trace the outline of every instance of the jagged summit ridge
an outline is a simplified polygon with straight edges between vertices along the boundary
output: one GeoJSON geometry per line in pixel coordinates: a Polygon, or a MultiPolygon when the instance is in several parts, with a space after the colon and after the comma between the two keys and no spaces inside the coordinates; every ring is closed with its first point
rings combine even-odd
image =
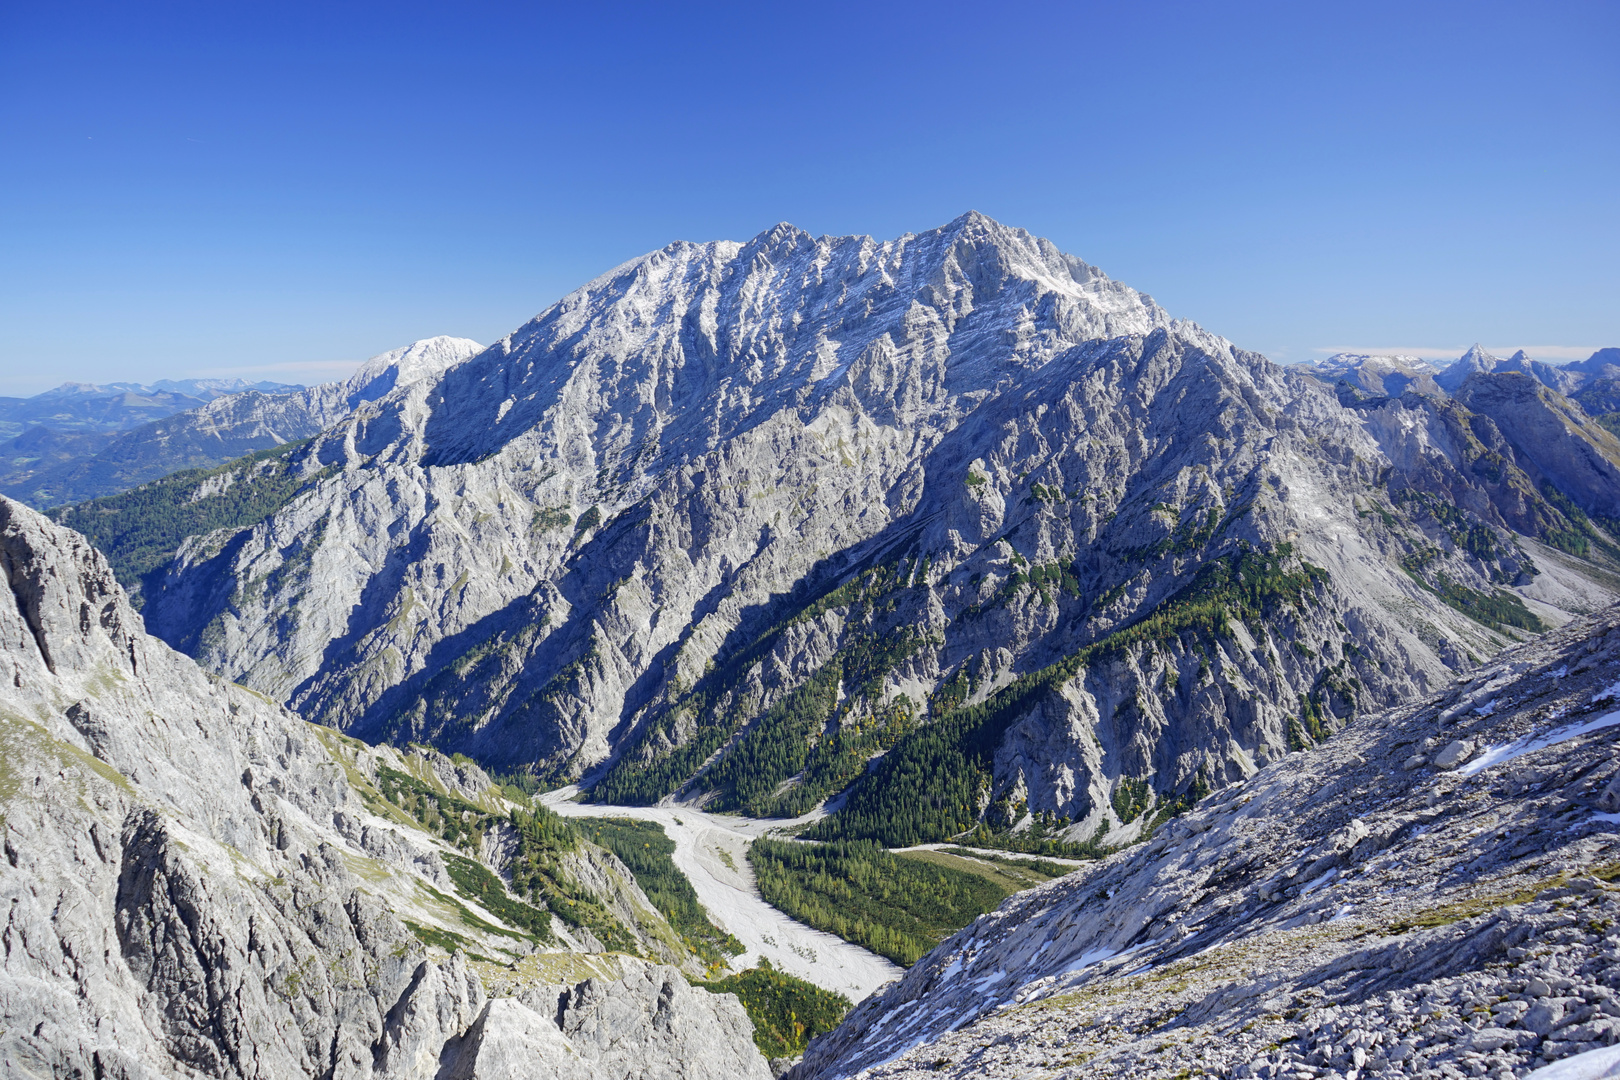
{"type": "Polygon", "coordinates": [[[885,242],[866,237],[819,237],[782,224],[744,244],[680,242],[633,261],[571,294],[501,342],[443,387],[446,404],[424,433],[431,465],[477,459],[525,433],[542,434],[550,409],[567,400],[574,423],[600,412],[618,416],[613,430],[589,433],[612,449],[650,439],[665,445],[681,433],[675,410],[700,413],[719,439],[764,402],[812,407],[841,388],[869,400],[909,384],[900,410],[951,408],[951,398],[1005,381],[1007,368],[985,365],[981,358],[1005,344],[1013,355],[1005,363],[1039,363],[1073,343],[1173,326],[1197,334],[1193,325],[1176,323],[1151,300],[1021,230],[1008,229],[980,215],[967,215],[938,230],[885,242]]]}

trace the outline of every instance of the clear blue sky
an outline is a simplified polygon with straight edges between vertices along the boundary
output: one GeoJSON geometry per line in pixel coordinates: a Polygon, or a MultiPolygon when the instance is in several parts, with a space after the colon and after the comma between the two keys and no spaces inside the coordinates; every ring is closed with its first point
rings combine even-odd
{"type": "Polygon", "coordinates": [[[571,5],[247,2],[0,5],[0,394],[31,393],[64,380],[154,379],[225,371],[314,382],[388,347],[441,332],[492,341],[602,270],[675,239],[747,238],[783,219],[816,233],[893,235],[938,226],[971,207],[1040,234],[1237,343],[1292,362],[1335,348],[1459,350],[1474,341],[1556,357],[1620,340],[1620,3],[1284,3],[571,5]]]}

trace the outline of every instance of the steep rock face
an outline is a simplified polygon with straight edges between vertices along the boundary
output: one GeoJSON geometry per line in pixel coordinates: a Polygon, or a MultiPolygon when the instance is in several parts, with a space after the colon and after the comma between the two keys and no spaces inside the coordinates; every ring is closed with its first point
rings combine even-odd
{"type": "MultiPolygon", "coordinates": [[[[152,624],[224,669],[256,669],[256,684],[314,714],[371,732],[395,710],[376,700],[406,674],[435,673],[467,649],[436,646],[487,634],[479,620],[508,620],[540,637],[589,591],[614,582],[607,574],[553,580],[596,560],[576,555],[624,511],[660,485],[669,500],[699,488],[707,496],[690,521],[692,551],[659,551],[670,568],[663,641],[633,642],[632,670],[677,637],[692,612],[719,605],[734,626],[740,606],[796,581],[807,545],[838,552],[868,538],[916,501],[918,455],[994,385],[1075,340],[1169,324],[1157,306],[1043,243],[974,217],[943,231],[882,245],[863,238],[818,241],[784,227],[747,245],[676,245],[595,282],[436,387],[400,395],[321,440],[323,453],[365,464],[267,524],[241,550],[175,571],[174,602],[154,606],[152,624]],[[294,545],[337,573],[311,575],[334,582],[343,595],[300,600],[301,631],[284,636],[261,630],[258,607],[279,608],[287,595],[229,605],[235,568],[286,563],[294,545]],[[785,537],[778,507],[738,503],[737,474],[793,466],[793,497],[810,500],[797,536],[785,537]],[[764,580],[735,598],[723,595],[739,575],[764,580]],[[196,636],[213,619],[216,646],[196,636]]],[[[593,709],[592,754],[605,752],[600,728],[617,722],[617,701],[593,709]]],[[[572,641],[559,668],[586,651],[587,642],[572,641]]],[[[730,626],[703,632],[716,645],[730,626]]]]}
{"type": "Polygon", "coordinates": [[[1610,609],[1511,650],[1439,696],[1359,719],[1314,752],[1292,755],[1161,828],[1149,843],[1015,897],[948,940],[884,992],[864,1002],[834,1032],[813,1041],[793,1080],[923,1075],[1013,1076],[1048,1070],[1064,1075],[1288,1075],[1302,1069],[1436,1076],[1524,1069],[1620,1042],[1620,831],[1620,610],[1610,609]]]}
{"type": "Polygon", "coordinates": [[[1478,415],[1488,417],[1516,450],[1515,459],[1544,486],[1550,484],[1588,512],[1612,519],[1620,518],[1620,438],[1591,422],[1577,405],[1525,374],[1501,374],[1490,377],[1474,377],[1457,389],[1457,400],[1478,415]]]}
{"type": "Polygon", "coordinates": [[[1292,744],[1319,739],[1349,715],[1429,686],[1536,625],[1608,599],[1577,565],[1535,563],[1489,497],[1454,521],[1443,507],[1392,502],[1412,478],[1469,465],[1442,422],[1402,409],[1344,408],[1330,389],[1169,317],[1151,301],[1030,235],[971,214],[936,231],[891,242],[809,236],[783,225],[745,244],[673,245],[599,278],[473,360],[369,403],[314,443],[310,454],[335,472],[254,529],[193,539],[147,596],[153,629],[215,670],[365,739],[428,740],[499,766],[576,777],[608,761],[607,797],[646,802],[678,791],[725,750],[694,786],[731,805],[779,813],[830,793],[917,723],[984,700],[1038,671],[1051,691],[1000,704],[987,792],[964,773],[964,811],[971,820],[996,802],[1012,822],[1031,808],[1090,827],[1138,820],[1120,785],[1147,785],[1162,802],[1239,777],[1292,744]],[[1524,603],[1497,590],[1557,580],[1524,603]]]}
{"type": "MultiPolygon", "coordinates": [[[[484,1011],[488,995],[466,959],[424,945],[406,919],[427,936],[461,933],[495,956],[519,939],[492,914],[445,895],[459,890],[445,870],[450,852],[385,803],[368,778],[366,755],[398,771],[414,767],[396,751],[366,749],[314,728],[250,691],[223,683],[147,635],[101,557],[82,537],[0,498],[0,733],[0,804],[5,860],[0,866],[6,948],[0,960],[0,1058],[8,1075],[278,1077],[434,1077],[484,1011]]],[[[764,1068],[745,1031],[739,1041],[729,1012],[725,1024],[693,1036],[764,1068]]],[[[664,1037],[652,1028],[624,1032],[627,1047],[664,1037]]]]}
{"type": "Polygon", "coordinates": [[[541,1075],[576,1080],[687,1078],[691,1080],[769,1080],[772,1073],[751,1042],[752,1025],[735,997],[694,990],[673,970],[652,965],[638,965],[618,979],[592,978],[570,988],[531,989],[514,998],[492,1000],[455,1051],[446,1073],[448,1080],[511,1080],[541,1075]]]}
{"type": "Polygon", "coordinates": [[[112,494],[183,469],[209,468],[256,451],[311,437],[332,426],[355,409],[409,383],[433,377],[484,349],[469,339],[441,336],[422,340],[368,359],[349,379],[287,393],[269,393],[253,390],[224,395],[156,420],[127,431],[87,454],[78,454],[60,463],[6,477],[4,493],[43,508],[112,494]]]}
{"type": "Polygon", "coordinates": [[[298,721],[251,694],[219,683],[147,636],[97,553],[76,535],[0,499],[0,567],[10,586],[0,617],[5,677],[0,693],[6,748],[4,804],[7,860],[0,877],[8,902],[6,937],[16,943],[3,961],[5,1058],[16,1071],[141,1076],[191,1069],[216,1076],[356,1075],[370,1071],[374,1046],[391,1047],[407,1036],[441,1045],[474,1019],[483,991],[458,968],[442,969],[346,868],[344,853],[364,854],[332,826],[339,815],[356,822],[342,771],[298,721]],[[390,1028],[390,1014],[411,1007],[430,982],[443,999],[411,1034],[390,1028]]]}

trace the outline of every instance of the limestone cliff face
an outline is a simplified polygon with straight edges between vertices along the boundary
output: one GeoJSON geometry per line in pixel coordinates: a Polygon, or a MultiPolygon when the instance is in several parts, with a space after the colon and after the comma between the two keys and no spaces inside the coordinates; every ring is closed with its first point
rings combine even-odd
{"type": "Polygon", "coordinates": [[[1551,485],[1584,510],[1611,519],[1620,518],[1620,438],[1590,421],[1581,408],[1526,374],[1508,373],[1471,378],[1456,391],[1457,400],[1477,415],[1487,417],[1515,449],[1515,459],[1544,487],[1551,485]]]}
{"type": "Polygon", "coordinates": [[[1601,605],[1611,595],[1582,561],[1517,537],[1496,493],[1463,476],[1471,454],[1440,418],[1401,406],[1348,407],[1323,383],[1239,350],[1033,236],[971,214],[938,230],[889,242],[810,236],[783,225],[744,244],[675,244],[602,276],[474,359],[369,403],[317,440],[312,454],[335,472],[258,527],[191,541],[147,600],[151,626],[209,668],[366,740],[426,740],[497,766],[574,777],[610,763],[613,797],[644,800],[691,788],[751,809],[778,812],[747,778],[814,794],[853,778],[844,764],[817,780],[806,753],[839,737],[862,756],[880,752],[909,729],[1068,663],[999,733],[983,805],[1125,828],[1139,785],[1162,801],[1246,775],[1288,746],[1318,740],[1354,713],[1436,685],[1536,625],[1601,605]],[[782,738],[764,729],[772,706],[783,704],[799,726],[782,738]]]}
{"type": "MultiPolygon", "coordinates": [[[[365,753],[398,770],[414,767],[398,752],[364,750],[311,726],[252,691],[222,682],[147,634],[99,554],[77,535],[6,499],[0,501],[0,770],[4,955],[0,957],[0,1060],[7,1075],[142,1077],[433,1077],[488,1026],[489,996],[466,957],[426,946],[407,920],[432,933],[464,933],[473,951],[532,953],[489,912],[474,915],[445,869],[450,850],[386,805],[366,776],[365,753]]],[[[699,995],[688,1009],[694,1041],[766,1075],[764,1062],[736,1022],[736,1003],[699,995]]],[[[542,1073],[548,1060],[538,1045],[519,1063],[542,1073]]],[[[665,1037],[630,1027],[626,1045],[665,1037]]],[[[694,994],[672,969],[658,969],[687,995],[694,994]]],[[[640,1075],[614,1066],[592,1076],[640,1075]]]]}

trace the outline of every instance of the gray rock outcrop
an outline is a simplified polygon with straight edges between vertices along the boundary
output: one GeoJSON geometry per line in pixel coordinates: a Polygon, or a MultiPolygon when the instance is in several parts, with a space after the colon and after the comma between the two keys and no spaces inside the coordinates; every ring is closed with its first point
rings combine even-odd
{"type": "MultiPolygon", "coordinates": [[[[391,811],[367,780],[361,754],[384,755],[395,770],[412,766],[394,750],[356,750],[334,733],[320,731],[251,691],[222,682],[147,634],[99,554],[79,536],[6,499],[0,501],[0,786],[0,901],[6,906],[0,930],[0,1071],[16,1076],[201,1077],[435,1077],[488,1011],[489,998],[472,960],[427,946],[408,925],[466,933],[477,950],[514,946],[492,913],[469,911],[470,897],[451,901],[441,845],[391,811]]],[[[671,969],[647,966],[685,1009],[684,1048],[701,1048],[705,1059],[765,1068],[734,998],[704,1000],[671,969]]],[[[623,1064],[638,1048],[672,1045],[668,1029],[631,1023],[647,994],[631,984],[601,990],[602,1008],[625,1018],[615,1056],[604,1049],[593,1077],[643,1076],[623,1064]]],[[[718,1075],[677,1066],[669,1057],[668,1077],[718,1075]]],[[[450,768],[454,782],[474,779],[450,768]]]]}
{"type": "Polygon", "coordinates": [[[752,1024],[735,997],[694,990],[671,968],[639,964],[619,979],[592,978],[570,988],[532,989],[517,997],[492,999],[455,1050],[444,1080],[503,1080],[542,1076],[571,1080],[675,1080],[771,1080],[769,1068],[752,1043],[752,1024]]]}
{"type": "Polygon", "coordinates": [[[1440,695],[1358,719],[1317,750],[1293,754],[1162,826],[1147,843],[1010,899],[920,960],[901,981],[857,1006],[837,1030],[813,1041],[792,1080],[918,1076],[1145,1076],[1508,1075],[1620,1044],[1620,817],[1610,810],[1620,766],[1620,609],[1609,609],[1507,652],[1440,695]],[[1406,769],[1414,752],[1435,760],[1406,769]]]}

